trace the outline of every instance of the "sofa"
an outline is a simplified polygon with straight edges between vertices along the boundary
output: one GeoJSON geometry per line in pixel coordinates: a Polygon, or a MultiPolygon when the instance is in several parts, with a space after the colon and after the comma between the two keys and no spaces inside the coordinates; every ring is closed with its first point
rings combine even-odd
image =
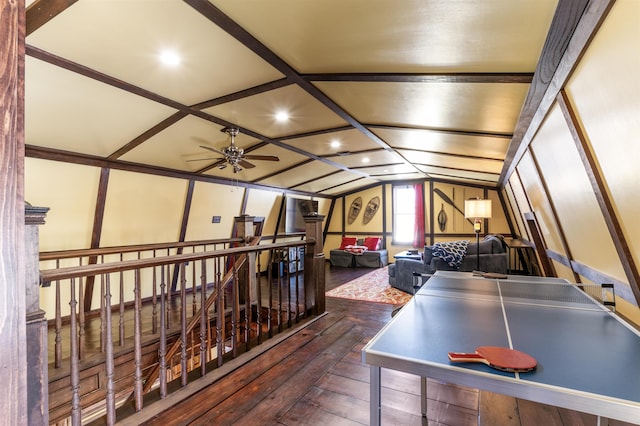
{"type": "Polygon", "coordinates": [[[477,246],[475,242],[468,242],[465,253],[458,268],[451,265],[441,258],[432,254],[435,248],[437,252],[437,246],[426,246],[422,255],[422,260],[406,259],[398,259],[389,266],[389,284],[393,287],[411,294],[414,294],[414,273],[421,274],[422,283],[428,279],[428,275],[432,274],[439,270],[443,270],[469,272],[477,269],[477,262],[476,253],[480,252],[480,272],[507,273],[508,259],[507,247],[501,235],[487,235],[477,246]]]}
{"type": "Polygon", "coordinates": [[[382,241],[380,237],[367,237],[363,239],[359,239],[355,237],[343,237],[341,244],[339,248],[330,250],[330,265],[333,267],[357,267],[378,268],[388,265],[388,253],[386,249],[382,249],[382,241]]]}

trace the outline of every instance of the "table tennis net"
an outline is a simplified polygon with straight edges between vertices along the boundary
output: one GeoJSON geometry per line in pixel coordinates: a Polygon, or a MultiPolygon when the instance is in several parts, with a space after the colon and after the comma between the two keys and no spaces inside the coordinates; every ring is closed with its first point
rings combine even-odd
{"type": "Polygon", "coordinates": [[[521,280],[517,279],[499,280],[496,288],[496,281],[486,281],[478,280],[472,285],[468,281],[452,279],[446,279],[429,281],[427,288],[444,296],[453,297],[475,298],[482,299],[499,297],[509,303],[548,304],[561,306],[569,304],[587,309],[591,308],[600,310],[602,304],[615,312],[615,296],[613,284],[585,284],[575,285],[559,280],[555,282],[529,281],[525,279],[521,280]]]}
{"type": "Polygon", "coordinates": [[[511,282],[507,286],[503,283],[500,287],[502,297],[508,299],[525,299],[529,301],[537,300],[542,301],[552,301],[563,302],[582,305],[586,307],[596,304],[600,304],[606,306],[610,309],[615,311],[615,295],[613,285],[609,284],[583,284],[577,285],[557,283],[527,283],[511,282]]]}

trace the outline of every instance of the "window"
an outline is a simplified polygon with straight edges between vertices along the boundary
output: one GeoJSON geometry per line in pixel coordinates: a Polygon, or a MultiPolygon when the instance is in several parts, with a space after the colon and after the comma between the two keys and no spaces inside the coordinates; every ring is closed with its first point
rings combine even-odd
{"type": "Polygon", "coordinates": [[[399,185],[393,187],[393,242],[397,244],[413,244],[415,231],[416,216],[415,205],[415,199],[416,195],[414,185],[399,185]]]}

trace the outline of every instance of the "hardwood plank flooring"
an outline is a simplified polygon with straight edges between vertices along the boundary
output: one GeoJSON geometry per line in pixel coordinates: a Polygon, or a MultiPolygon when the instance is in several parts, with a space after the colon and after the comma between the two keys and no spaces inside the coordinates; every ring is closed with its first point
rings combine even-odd
{"type": "MultiPolygon", "coordinates": [[[[166,409],[157,409],[157,413],[153,418],[144,417],[139,413],[123,420],[122,424],[172,425],[369,425],[369,367],[362,362],[361,349],[391,318],[392,305],[327,298],[327,313],[260,355],[244,366],[231,372],[179,404],[171,407],[170,401],[153,404],[167,404],[166,409]]],[[[440,383],[429,379],[428,388],[428,425],[584,425],[595,426],[597,419],[593,416],[459,386],[440,383]]],[[[421,416],[419,377],[395,371],[382,369],[382,425],[419,425],[427,423],[421,416]]],[[[356,268],[327,268],[326,287],[328,291],[371,270],[356,268]]],[[[621,426],[627,423],[609,421],[610,425],[621,426]]]]}

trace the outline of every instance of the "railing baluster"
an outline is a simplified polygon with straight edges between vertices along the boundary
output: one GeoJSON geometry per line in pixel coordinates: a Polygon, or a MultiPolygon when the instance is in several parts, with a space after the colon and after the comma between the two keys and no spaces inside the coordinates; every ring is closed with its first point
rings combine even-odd
{"type": "MultiPolygon", "coordinates": [[[[155,334],[157,333],[157,267],[152,268],[153,273],[152,280],[152,333],[155,334]]],[[[153,258],[157,257],[156,256],[156,251],[154,248],[153,253],[153,258]]]]}
{"type": "MultiPolygon", "coordinates": [[[[119,342],[120,346],[124,346],[125,338],[125,334],[124,319],[125,313],[124,290],[124,275],[123,277],[124,272],[120,270],[119,277],[119,312],[120,316],[119,317],[119,342]]],[[[120,261],[123,262],[123,254],[120,254],[120,261]]]]}
{"type": "MultiPolygon", "coordinates": [[[[61,334],[62,324],[61,305],[60,282],[61,281],[57,280],[55,282],[55,342],[54,346],[55,352],[55,360],[54,362],[55,368],[60,368],[62,365],[62,339],[61,334]]],[[[59,261],[56,261],[57,266],[59,267],[59,261]]]]}
{"type": "MultiPolygon", "coordinates": [[[[273,275],[272,271],[268,271],[268,312],[267,316],[268,330],[268,336],[269,338],[273,336],[273,324],[272,320],[273,308],[273,275]]],[[[278,262],[276,277],[278,281],[280,276],[280,267],[278,262]]],[[[271,258],[273,259],[274,253],[275,255],[273,248],[271,251],[271,258]]]]}
{"type": "MultiPolygon", "coordinates": [[[[167,264],[167,303],[168,301],[167,307],[168,311],[167,312],[167,325],[170,330],[172,326],[172,318],[170,314],[171,312],[172,304],[171,304],[173,293],[173,281],[172,276],[170,273],[172,265],[175,269],[175,265],[167,264]]],[[[170,249],[167,249],[167,256],[170,256],[170,249]]]]}
{"type": "MultiPolygon", "coordinates": [[[[295,282],[295,322],[298,323],[299,321],[300,316],[299,309],[299,293],[300,283],[299,278],[300,274],[298,270],[296,273],[295,282]]],[[[297,252],[299,253],[299,248],[297,248],[297,252]]]]}
{"type": "Polygon", "coordinates": [[[70,379],[71,385],[71,421],[73,426],[77,426],[81,425],[81,413],[80,396],[79,361],[78,340],[77,309],[76,288],[76,279],[71,277],[70,286],[70,342],[70,359],[71,375],[70,379]]]}
{"type": "MultiPolygon", "coordinates": [[[[105,327],[101,327],[106,331],[105,337],[106,355],[105,363],[106,377],[106,400],[107,424],[111,425],[115,424],[116,418],[114,380],[114,368],[113,346],[112,331],[112,317],[110,309],[105,309],[104,312],[105,327]]],[[[110,274],[101,274],[101,289],[104,296],[103,306],[111,306],[110,274]]]]}
{"type": "Polygon", "coordinates": [[[166,333],[167,327],[166,322],[167,322],[166,299],[166,289],[167,285],[165,275],[165,266],[160,266],[161,277],[160,290],[160,326],[159,359],[159,365],[160,395],[163,400],[167,394],[166,354],[166,333]]]}
{"type": "MultiPolygon", "coordinates": [[[[284,281],[289,279],[289,263],[291,262],[286,262],[285,266],[284,277],[280,278],[280,270],[279,272],[279,276],[277,290],[277,320],[278,332],[282,332],[283,328],[282,323],[282,286],[284,281]]],[[[290,261],[290,257],[286,258],[290,261]]]]}
{"type": "Polygon", "coordinates": [[[206,344],[207,336],[206,299],[207,298],[206,273],[206,261],[204,258],[201,262],[201,293],[200,316],[201,314],[200,323],[200,359],[201,375],[206,376],[206,364],[207,360],[206,356],[207,352],[206,344]]]}
{"type": "MultiPolygon", "coordinates": [[[[256,308],[257,342],[258,345],[262,343],[262,291],[260,271],[261,271],[261,251],[256,255],[257,257],[256,286],[256,308]]],[[[267,274],[270,274],[271,271],[267,270],[267,274]]]]}
{"type": "MultiPolygon", "coordinates": [[[[197,314],[197,303],[196,298],[197,294],[196,287],[197,282],[196,275],[196,268],[197,262],[193,261],[194,262],[190,262],[192,266],[192,316],[197,314]]],[[[193,253],[195,253],[195,247],[193,247],[193,253]]]]}
{"type": "MultiPolygon", "coordinates": [[[[100,297],[100,349],[103,354],[106,350],[106,306],[110,307],[110,301],[108,305],[106,305],[103,297],[100,297]]],[[[106,294],[104,279],[104,274],[101,275],[100,294],[102,295],[106,294]]],[[[101,257],[101,263],[104,263],[104,259],[105,258],[101,257]]],[[[111,314],[110,308],[109,310],[110,314],[111,314]]]]}
{"type": "MultiPolygon", "coordinates": [[[[287,282],[287,327],[291,328],[291,287],[292,281],[289,275],[287,282]]],[[[295,278],[297,281],[297,272],[298,252],[297,247],[294,252],[295,253],[294,258],[294,264],[295,278]]]]}
{"type": "Polygon", "coordinates": [[[142,375],[142,360],[141,327],[141,311],[142,307],[141,300],[141,296],[140,269],[136,269],[134,276],[134,351],[135,375],[134,384],[135,410],[139,411],[143,408],[142,375]]]}
{"type": "Polygon", "coordinates": [[[180,263],[180,280],[181,284],[180,288],[181,304],[181,319],[180,323],[181,353],[180,360],[181,358],[181,382],[182,386],[187,386],[187,348],[186,315],[187,304],[186,299],[186,266],[184,263],[180,263]]]}
{"type": "Polygon", "coordinates": [[[238,283],[238,274],[236,262],[237,260],[235,256],[232,256],[233,260],[232,266],[233,274],[231,292],[231,337],[232,357],[235,358],[237,357],[237,337],[239,313],[239,306],[238,283]]]}
{"type": "Polygon", "coordinates": [[[216,270],[217,268],[216,286],[218,291],[217,295],[216,312],[217,313],[216,326],[217,363],[219,367],[223,365],[224,345],[225,320],[224,307],[224,289],[222,285],[221,272],[221,261],[226,258],[216,258],[216,270]]]}
{"type": "MultiPolygon", "coordinates": [[[[251,329],[251,291],[250,293],[251,274],[254,274],[255,272],[247,268],[246,274],[244,274],[245,279],[244,292],[244,335],[245,351],[250,351],[251,329]]],[[[247,266],[250,266],[249,262],[247,262],[247,266]]]]}
{"type": "Polygon", "coordinates": [[[166,312],[166,330],[170,330],[172,322],[171,321],[171,296],[172,292],[170,278],[171,277],[170,272],[170,263],[166,265],[166,302],[165,306],[166,312]]]}
{"type": "Polygon", "coordinates": [[[78,292],[79,294],[78,301],[80,308],[78,311],[79,321],[78,346],[79,348],[79,359],[84,359],[85,355],[85,319],[84,302],[84,298],[83,279],[79,277],[78,282],[78,292]]]}

